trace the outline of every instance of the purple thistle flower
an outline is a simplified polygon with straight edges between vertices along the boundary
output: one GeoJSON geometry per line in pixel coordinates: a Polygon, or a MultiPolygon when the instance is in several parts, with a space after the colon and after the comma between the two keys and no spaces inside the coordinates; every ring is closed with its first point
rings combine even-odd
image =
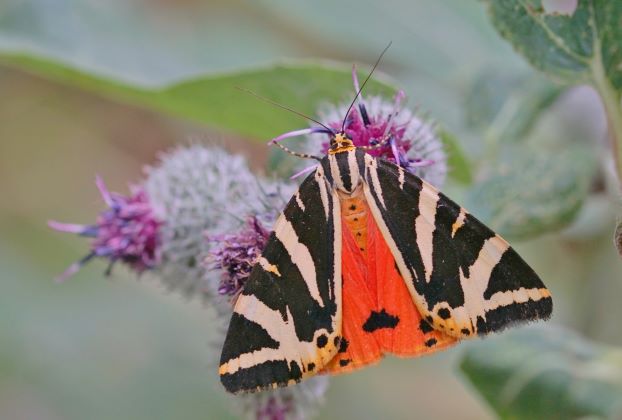
{"type": "Polygon", "coordinates": [[[223,270],[218,288],[218,294],[234,297],[239,293],[250,274],[252,267],[266,245],[270,233],[256,216],[251,216],[244,227],[238,232],[234,234],[208,236],[208,240],[220,243],[218,247],[210,252],[208,259],[209,268],[213,270],[223,270]]]}
{"type": "MultiPolygon", "coordinates": [[[[377,157],[382,157],[400,166],[440,188],[444,182],[447,170],[446,162],[447,158],[443,144],[436,132],[436,126],[409,109],[402,106],[406,95],[400,90],[391,101],[379,96],[372,96],[367,99],[360,95],[355,106],[349,111],[344,126],[344,131],[357,147],[372,147],[366,152],[377,157]]],[[[317,139],[310,139],[306,144],[306,151],[312,154],[320,152],[326,154],[330,145],[330,139],[342,129],[342,125],[350,104],[328,105],[319,112],[322,125],[285,133],[273,139],[270,143],[275,143],[287,138],[303,135],[309,136],[319,134],[326,135],[325,140],[318,146],[317,139]]],[[[352,74],[355,92],[359,91],[359,81],[354,67],[352,74]]],[[[304,174],[314,168],[310,167],[300,171],[294,177],[304,174]]]]}
{"type": "MultiPolygon", "coordinates": [[[[405,96],[404,92],[399,90],[391,102],[381,97],[375,96],[366,99],[360,95],[356,106],[348,114],[345,125],[345,132],[357,147],[378,146],[366,151],[371,155],[384,158],[403,167],[411,172],[423,177],[437,186],[444,182],[446,170],[446,156],[443,150],[443,145],[436,134],[434,125],[419,117],[408,108],[403,107],[405,96]]],[[[332,107],[322,114],[322,119],[330,128],[339,131],[347,109],[347,104],[337,107],[332,107]]],[[[352,75],[355,92],[359,90],[359,82],[354,66],[352,75]]],[[[330,136],[321,145],[322,152],[326,153],[329,147],[330,136]]]]}
{"type": "Polygon", "coordinates": [[[155,216],[146,193],[142,187],[138,186],[131,187],[131,195],[127,197],[119,194],[109,192],[101,178],[97,176],[96,184],[104,201],[110,208],[100,213],[95,224],[89,225],[66,224],[53,221],[48,221],[48,226],[59,231],[73,233],[83,236],[93,238],[90,246],[91,250],[85,257],[73,264],[56,279],[62,282],[77,272],[82,266],[95,257],[107,258],[111,263],[105,273],[110,274],[113,265],[118,261],[124,262],[139,273],[156,266],[160,260],[160,249],[159,228],[161,224],[155,216]]]}

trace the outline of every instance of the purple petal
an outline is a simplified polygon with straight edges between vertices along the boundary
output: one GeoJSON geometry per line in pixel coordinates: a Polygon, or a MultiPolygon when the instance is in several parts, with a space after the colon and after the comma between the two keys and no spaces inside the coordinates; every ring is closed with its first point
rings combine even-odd
{"type": "Polygon", "coordinates": [[[86,264],[86,263],[96,255],[94,253],[90,253],[78,261],[69,266],[65,271],[55,278],[55,282],[61,283],[78,272],[82,266],[86,264]]]}
{"type": "Polygon", "coordinates": [[[434,160],[430,159],[416,159],[418,160],[414,160],[409,163],[409,166],[418,167],[428,166],[434,164],[435,162],[434,160]]]}
{"type": "Polygon", "coordinates": [[[46,224],[51,228],[58,231],[72,233],[81,235],[91,230],[91,227],[86,225],[63,223],[51,220],[46,224]]]}
{"type": "Polygon", "coordinates": [[[286,138],[294,137],[306,134],[310,134],[316,132],[317,128],[313,127],[309,128],[308,128],[291,131],[274,138],[267,144],[270,144],[275,143],[282,140],[286,138]]]}
{"type": "Polygon", "coordinates": [[[400,89],[395,96],[393,109],[391,113],[387,118],[387,123],[384,131],[383,138],[385,138],[393,127],[396,116],[398,115],[400,111],[401,103],[405,97],[405,93],[400,89]]]}
{"type": "Polygon", "coordinates": [[[104,201],[108,206],[113,207],[114,203],[114,202],[110,193],[106,187],[104,182],[102,178],[98,175],[97,175],[95,181],[96,185],[99,190],[102,197],[104,201]]]}
{"type": "Polygon", "coordinates": [[[391,148],[396,164],[400,165],[402,163],[401,162],[398,149],[397,148],[396,142],[391,139],[389,142],[391,146],[391,148]]]}
{"type": "Polygon", "coordinates": [[[300,171],[291,176],[290,179],[294,179],[298,177],[306,174],[313,171],[315,169],[320,165],[314,165],[303,169],[300,171]]]}

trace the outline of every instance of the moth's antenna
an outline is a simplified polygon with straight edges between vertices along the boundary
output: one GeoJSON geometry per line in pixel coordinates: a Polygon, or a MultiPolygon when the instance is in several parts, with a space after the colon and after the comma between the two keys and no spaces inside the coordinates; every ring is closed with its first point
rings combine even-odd
{"type": "Polygon", "coordinates": [[[320,157],[308,154],[296,152],[288,148],[277,142],[272,142],[270,143],[277,146],[286,152],[292,155],[302,158],[313,159],[319,161],[323,160],[320,157]]]}
{"type": "Polygon", "coordinates": [[[356,101],[360,95],[364,87],[374,72],[376,68],[380,62],[383,56],[392,44],[390,41],[389,43],[384,49],[378,58],[369,74],[360,87],[356,94],[345,115],[342,123],[341,132],[345,131],[345,125],[348,116],[356,101]]]}
{"type": "Polygon", "coordinates": [[[293,113],[299,116],[315,123],[321,126],[330,132],[334,132],[333,130],[322,123],[302,113],[292,109],[288,107],[278,103],[268,98],[262,96],[250,90],[236,86],[236,89],[249,94],[259,99],[272,105],[288,111],[293,113]]]}
{"type": "Polygon", "coordinates": [[[374,145],[364,146],[360,146],[356,147],[359,149],[366,150],[373,150],[379,148],[383,146],[390,140],[391,136],[390,133],[389,135],[385,135],[382,140],[374,145]]]}

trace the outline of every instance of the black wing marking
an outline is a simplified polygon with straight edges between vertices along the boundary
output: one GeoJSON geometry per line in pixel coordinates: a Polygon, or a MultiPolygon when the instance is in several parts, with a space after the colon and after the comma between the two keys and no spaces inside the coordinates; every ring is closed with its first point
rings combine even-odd
{"type": "Polygon", "coordinates": [[[237,301],[223,348],[219,371],[222,383],[229,392],[253,391],[260,389],[288,385],[318,372],[337,352],[341,335],[341,219],[338,198],[326,180],[322,166],[304,181],[277,221],[263,253],[256,263],[246,284],[237,301]]]}
{"type": "Polygon", "coordinates": [[[365,155],[365,193],[373,215],[396,260],[401,273],[420,312],[434,327],[458,338],[498,331],[516,322],[548,318],[553,310],[550,293],[536,274],[506,242],[465,210],[424,181],[392,163],[365,155]]]}

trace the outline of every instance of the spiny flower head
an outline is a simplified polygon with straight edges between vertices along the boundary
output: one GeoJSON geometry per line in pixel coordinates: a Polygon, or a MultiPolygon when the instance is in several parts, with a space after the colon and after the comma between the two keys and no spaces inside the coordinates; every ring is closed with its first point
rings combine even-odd
{"type": "Polygon", "coordinates": [[[250,275],[251,269],[263,250],[268,240],[270,232],[265,228],[257,216],[250,216],[245,226],[235,234],[208,235],[208,240],[220,243],[215,249],[211,250],[207,262],[211,269],[222,271],[221,278],[218,289],[218,294],[236,297],[250,275]]]}
{"type": "MultiPolygon", "coordinates": [[[[443,149],[443,144],[436,132],[435,125],[404,106],[405,93],[399,90],[392,101],[380,96],[364,97],[360,95],[355,106],[350,110],[344,125],[343,122],[350,104],[327,105],[319,112],[321,119],[329,127],[337,132],[341,130],[343,124],[344,131],[357,147],[373,147],[366,150],[369,154],[386,159],[425,179],[436,186],[441,186],[444,182],[447,170],[445,153],[443,149]]],[[[354,67],[352,74],[355,91],[359,92],[359,83],[354,67]]],[[[321,152],[326,153],[330,143],[330,136],[320,146],[321,152]]],[[[316,144],[317,140],[311,139],[308,144],[316,144]]]]}
{"type": "MultiPolygon", "coordinates": [[[[306,145],[311,157],[318,152],[326,154],[335,135],[344,131],[356,147],[363,147],[372,155],[387,159],[438,187],[444,183],[447,170],[446,156],[443,150],[443,144],[437,133],[434,125],[401,105],[406,95],[400,90],[391,101],[379,96],[372,96],[365,100],[361,95],[355,67],[352,74],[356,93],[355,102],[336,106],[331,104],[320,110],[320,121],[311,119],[319,125],[285,133],[273,139],[270,143],[277,144],[283,139],[304,135],[322,134],[326,139],[319,146],[316,139],[310,138],[306,145]]],[[[316,167],[312,166],[297,173],[294,177],[307,173],[316,167]]],[[[281,148],[288,149],[279,144],[281,148]]]]}
{"type": "Polygon", "coordinates": [[[143,188],[139,186],[132,186],[130,195],[126,196],[108,191],[102,179],[97,176],[96,184],[104,201],[109,208],[99,214],[95,223],[90,225],[67,224],[51,221],[47,224],[55,230],[73,233],[83,236],[93,238],[90,247],[90,252],[79,261],[73,264],[57,278],[61,281],[76,273],[85,263],[95,257],[102,257],[108,259],[110,263],[107,273],[111,270],[113,264],[119,261],[128,264],[131,268],[140,273],[157,265],[160,259],[160,242],[159,231],[161,223],[155,216],[147,195],[143,188]]]}
{"type": "Polygon", "coordinates": [[[188,296],[200,296],[206,300],[215,291],[221,274],[202,263],[216,244],[205,239],[205,233],[212,235],[236,232],[244,222],[246,216],[252,214],[264,214],[267,209],[282,208],[284,200],[280,193],[281,184],[276,185],[259,178],[251,172],[244,157],[230,153],[218,147],[194,144],[162,154],[159,163],[146,169],[145,188],[157,214],[166,223],[161,227],[162,251],[162,262],[158,268],[157,275],[169,290],[174,290],[188,296]]]}

